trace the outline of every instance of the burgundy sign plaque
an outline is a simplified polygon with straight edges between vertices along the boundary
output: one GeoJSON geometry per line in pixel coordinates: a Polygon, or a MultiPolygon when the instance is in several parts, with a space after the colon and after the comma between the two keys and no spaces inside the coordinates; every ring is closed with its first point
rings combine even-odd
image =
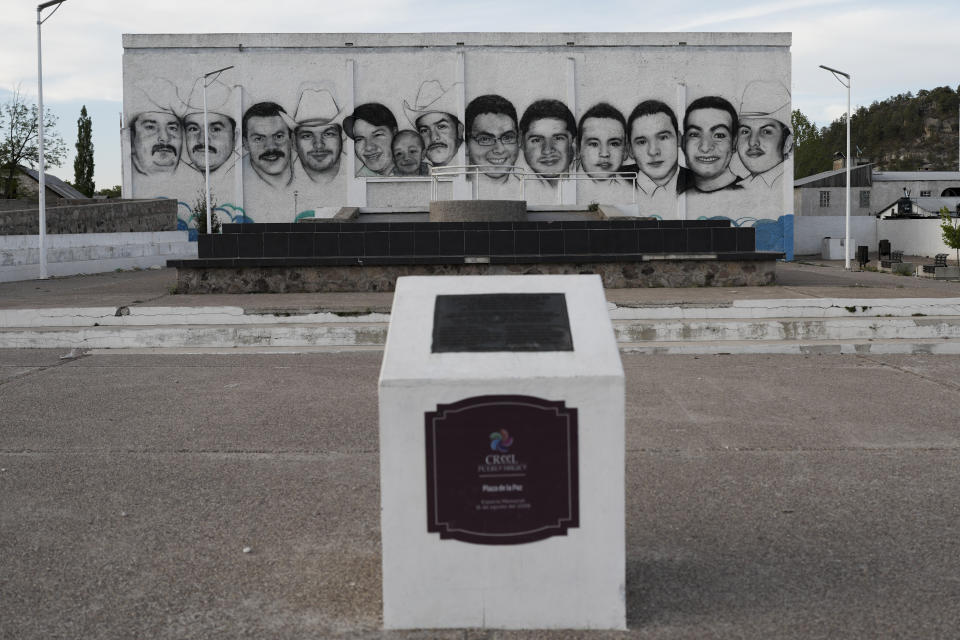
{"type": "Polygon", "coordinates": [[[566,407],[564,402],[519,395],[489,395],[470,398],[451,404],[439,404],[435,412],[425,413],[428,532],[438,533],[442,539],[454,539],[470,543],[494,545],[527,543],[566,533],[568,528],[579,526],[577,409],[566,407]]]}

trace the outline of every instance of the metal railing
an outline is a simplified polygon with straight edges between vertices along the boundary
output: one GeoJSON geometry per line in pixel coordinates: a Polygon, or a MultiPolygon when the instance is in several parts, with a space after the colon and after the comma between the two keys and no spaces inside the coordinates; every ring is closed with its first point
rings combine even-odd
{"type": "Polygon", "coordinates": [[[606,172],[607,178],[598,178],[583,172],[567,172],[555,175],[548,175],[529,171],[525,168],[512,165],[459,165],[449,166],[431,167],[431,200],[439,200],[439,182],[462,176],[472,179],[471,199],[476,200],[482,199],[480,195],[481,178],[485,173],[506,174],[519,179],[521,199],[526,200],[526,182],[532,180],[544,182],[556,182],[556,204],[562,204],[562,191],[560,183],[571,180],[587,180],[592,181],[618,179],[630,182],[633,204],[637,204],[637,192],[639,188],[637,172],[606,172]]]}

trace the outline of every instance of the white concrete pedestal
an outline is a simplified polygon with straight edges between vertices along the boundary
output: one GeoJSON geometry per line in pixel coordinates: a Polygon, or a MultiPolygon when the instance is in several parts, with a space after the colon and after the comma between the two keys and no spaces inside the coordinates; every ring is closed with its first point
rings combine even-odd
{"type": "MultiPolygon", "coordinates": [[[[624,377],[599,276],[454,276],[450,277],[406,277],[398,280],[379,384],[384,624],[385,628],[625,628],[624,449],[624,377]],[[427,454],[427,435],[439,407],[485,396],[529,397],[575,409],[577,519],[564,531],[536,541],[506,544],[467,542],[428,531],[428,491],[427,454]],[[492,293],[564,293],[573,351],[431,352],[436,295],[485,294],[492,293]]],[[[524,488],[537,479],[519,474],[515,479],[494,478],[482,491],[513,491],[522,503],[524,488]]],[[[500,458],[487,458],[496,441],[476,442],[476,459],[499,462],[500,458]]],[[[523,441],[511,448],[503,447],[499,451],[521,452],[509,461],[523,463],[523,441]]],[[[491,438],[500,428],[513,428],[508,418],[490,426],[491,438]]],[[[463,446],[472,454],[473,440],[463,446]]],[[[432,470],[446,462],[434,460],[432,470]]]]}

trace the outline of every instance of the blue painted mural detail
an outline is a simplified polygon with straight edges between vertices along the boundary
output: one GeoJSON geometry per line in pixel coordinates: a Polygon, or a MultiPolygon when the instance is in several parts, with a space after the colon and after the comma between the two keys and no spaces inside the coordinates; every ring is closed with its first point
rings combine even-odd
{"type": "Polygon", "coordinates": [[[739,227],[754,227],[756,235],[756,251],[777,251],[785,253],[785,261],[792,261],[794,257],[794,216],[790,214],[782,216],[775,220],[771,219],[758,219],[751,217],[744,217],[733,219],[722,216],[700,217],[701,220],[730,220],[732,226],[739,227]]]}
{"type": "MultiPolygon", "coordinates": [[[[212,212],[216,213],[218,218],[221,222],[242,223],[251,223],[255,221],[245,214],[244,209],[235,205],[228,203],[213,207],[212,212]]],[[[191,205],[182,201],[178,201],[178,210],[176,226],[176,230],[184,230],[188,231],[188,240],[196,243],[198,234],[195,226],[191,226],[193,219],[193,209],[191,205]]],[[[155,196],[158,198],[167,199],[163,196],[155,196]]]]}

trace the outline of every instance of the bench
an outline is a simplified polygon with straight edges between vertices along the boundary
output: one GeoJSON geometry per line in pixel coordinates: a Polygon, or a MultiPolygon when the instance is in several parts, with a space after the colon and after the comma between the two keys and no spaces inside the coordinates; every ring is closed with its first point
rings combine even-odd
{"type": "Polygon", "coordinates": [[[936,254],[934,260],[934,264],[930,265],[923,265],[923,273],[935,273],[937,267],[947,267],[947,258],[948,254],[942,253],[940,254],[936,254]]]}
{"type": "Polygon", "coordinates": [[[887,269],[892,269],[894,264],[903,262],[903,251],[890,251],[889,256],[887,260],[881,260],[881,267],[887,269]]]}

